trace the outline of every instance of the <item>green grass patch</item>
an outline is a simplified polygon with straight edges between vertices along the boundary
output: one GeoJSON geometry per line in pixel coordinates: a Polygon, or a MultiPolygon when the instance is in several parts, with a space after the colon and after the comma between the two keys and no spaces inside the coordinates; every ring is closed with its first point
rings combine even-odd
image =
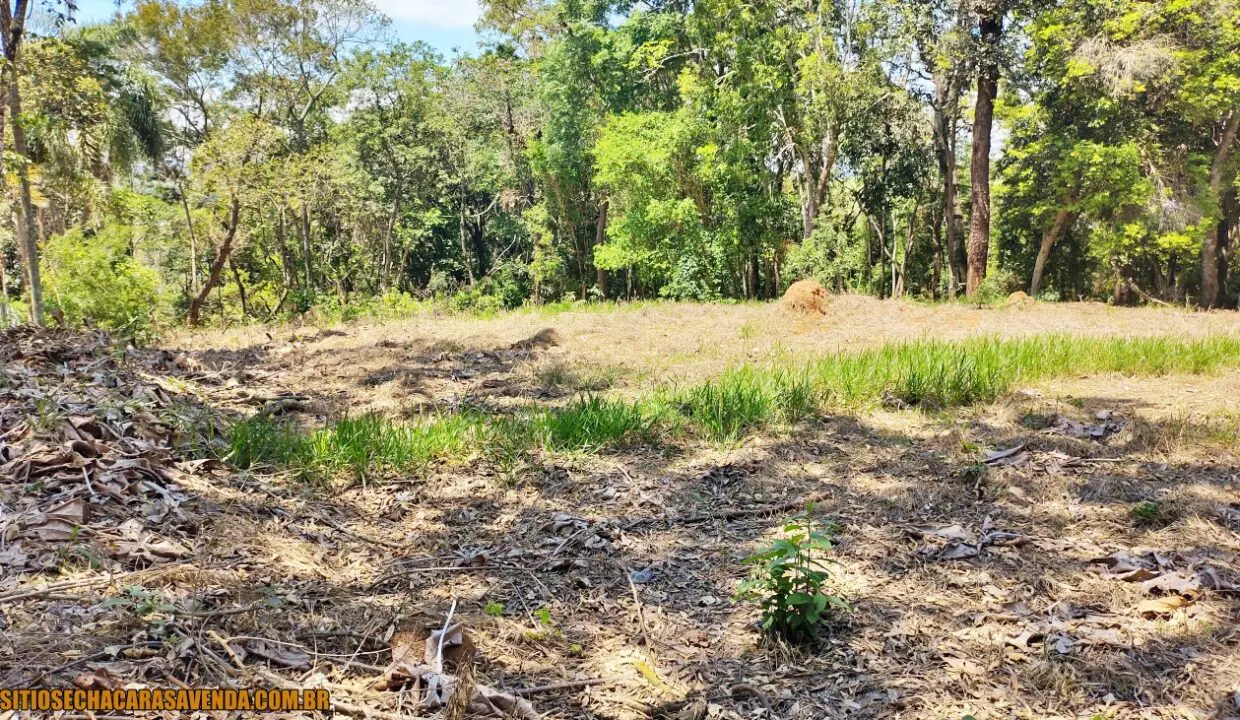
{"type": "Polygon", "coordinates": [[[359,479],[378,473],[415,471],[424,468],[433,461],[466,455],[483,422],[481,416],[472,413],[436,416],[418,423],[399,423],[371,413],[360,417],[342,419],[322,429],[307,432],[291,423],[274,421],[262,415],[237,424],[231,429],[229,460],[238,468],[269,467],[293,467],[304,475],[328,476],[346,472],[359,479]]]}
{"type": "Polygon", "coordinates": [[[1139,338],[1091,338],[1063,335],[1054,335],[1012,340],[977,338],[960,342],[926,341],[888,345],[855,353],[828,356],[813,365],[819,388],[829,405],[860,405],[890,396],[912,405],[946,407],[992,401],[1019,384],[1034,383],[1055,377],[1117,372],[1137,376],[1159,376],[1169,374],[1198,374],[1219,368],[1240,365],[1240,338],[1226,336],[1189,340],[1165,337],[1139,338]]]}
{"type": "Polygon", "coordinates": [[[829,409],[858,408],[895,399],[905,405],[937,409],[993,401],[1017,386],[1059,377],[1118,372],[1136,376],[1201,373],[1240,365],[1240,338],[1227,336],[1188,340],[1173,338],[1089,338],[1057,335],[1011,340],[980,338],[960,342],[920,341],[830,355],[798,369],[743,366],[697,386],[658,392],[633,402],[587,394],[562,407],[501,416],[475,412],[435,416],[406,424],[371,415],[341,420],[310,433],[260,417],[237,424],[230,433],[230,460],[241,469],[258,466],[293,467],[306,474],[332,476],[347,472],[360,479],[372,474],[412,472],[439,460],[462,460],[481,453],[512,475],[531,451],[592,452],[689,433],[714,442],[735,442],[755,429],[777,423],[794,423],[829,409]]]}
{"type": "Polygon", "coordinates": [[[596,396],[587,396],[573,402],[565,408],[546,411],[531,420],[545,447],[551,450],[582,450],[586,451],[650,440],[656,419],[640,405],[617,400],[611,400],[596,396]]]}

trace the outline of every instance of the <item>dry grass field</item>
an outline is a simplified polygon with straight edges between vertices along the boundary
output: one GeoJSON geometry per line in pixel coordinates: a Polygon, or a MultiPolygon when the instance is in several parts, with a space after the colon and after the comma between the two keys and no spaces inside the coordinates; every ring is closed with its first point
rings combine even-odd
{"type": "Polygon", "coordinates": [[[275,331],[253,328],[201,333],[172,340],[171,346],[205,354],[214,368],[246,368],[265,378],[273,374],[285,389],[310,388],[317,399],[354,414],[370,410],[397,413],[415,411],[453,397],[520,394],[520,388],[561,386],[570,391],[604,385],[619,392],[703,380],[742,363],[781,366],[799,364],[830,353],[924,339],[959,340],[971,337],[1019,338],[1058,333],[1086,336],[1158,336],[1195,337],[1240,333],[1240,314],[1224,312],[1196,313],[1162,309],[1117,308],[1097,303],[1043,304],[1021,309],[976,308],[963,305],[922,305],[857,296],[833,297],[827,315],[810,317],[785,313],[774,305],[639,304],[634,306],[558,313],[518,312],[483,319],[427,313],[403,321],[275,331]],[[546,330],[553,332],[555,343],[538,343],[537,352],[482,371],[472,366],[502,364],[491,354],[518,347],[546,330]]]}
{"type": "Polygon", "coordinates": [[[289,684],[330,688],[343,714],[361,717],[453,717],[454,710],[420,706],[399,649],[452,614],[469,636],[454,672],[528,703],[543,718],[705,718],[1162,719],[1240,718],[1240,362],[1216,357],[1193,372],[1074,372],[1070,364],[975,403],[913,406],[886,393],[867,402],[818,405],[792,419],[757,423],[726,438],[662,421],[634,442],[557,446],[554,419],[572,415],[584,392],[621,403],[666,396],[673,415],[684,410],[686,393],[744,363],[772,372],[891,343],[1044,336],[1165,337],[1188,341],[1240,336],[1240,315],[1065,304],[1003,309],[916,305],[839,296],[824,317],[793,316],[767,305],[665,305],[475,319],[428,314],[393,323],[200,333],[118,361],[97,353],[53,372],[33,349],[6,365],[53,397],[51,416],[6,436],[8,485],[0,485],[0,522],[19,528],[0,534],[0,659],[0,686],[85,683],[289,684]],[[389,429],[467,411],[484,429],[456,439],[451,453],[414,465],[378,465],[391,451],[371,443],[356,470],[308,476],[287,463],[240,461],[236,452],[189,452],[177,435],[218,426],[222,449],[229,424],[265,411],[309,432],[375,411],[389,429]],[[736,599],[746,556],[781,534],[785,519],[813,503],[813,517],[836,524],[828,587],[850,606],[831,620],[817,645],[797,646],[761,633],[758,607],[736,599]],[[61,414],[75,427],[111,426],[90,443],[127,448],[119,458],[149,458],[156,475],[128,483],[141,502],[99,489],[120,466],[105,452],[79,454],[89,489],[43,455],[60,442],[61,414]],[[547,409],[548,441],[509,446],[495,426],[547,409]],[[73,538],[28,530],[73,497],[89,507],[73,538]],[[66,390],[76,381],[89,386],[105,359],[125,381],[99,390],[66,390]]]}

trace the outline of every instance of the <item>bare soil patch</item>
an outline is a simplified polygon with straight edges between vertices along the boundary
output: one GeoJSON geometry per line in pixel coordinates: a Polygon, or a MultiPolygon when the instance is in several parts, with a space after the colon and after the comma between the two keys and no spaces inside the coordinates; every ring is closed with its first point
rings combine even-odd
{"type": "Polygon", "coordinates": [[[123,356],[98,340],[28,338],[4,355],[0,449],[0,659],[0,686],[143,683],[157,686],[290,683],[329,688],[360,717],[364,707],[402,718],[432,715],[387,683],[401,633],[441,625],[452,607],[472,637],[476,682],[528,700],[549,718],[1122,718],[1236,717],[1240,672],[1240,452],[1227,423],[1238,375],[1152,380],[1081,378],[1020,391],[992,405],[936,414],[900,410],[824,417],[728,447],[637,448],[603,455],[531,456],[511,483],[484,459],[328,490],[276,473],[241,473],[194,450],[216,418],[294,399],[308,419],[367,408],[407,412],[419,390],[436,409],[457,402],[547,403],[612,370],[629,389],[653,385],[674,365],[693,378],[746,357],[776,358],[901,338],[1038,331],[1203,334],[1236,330],[1232,315],[1036,305],[1016,328],[1002,312],[913,306],[841,297],[819,327],[763,307],[666,306],[617,312],[467,321],[429,316],[390,326],[354,326],[246,345],[247,334],[185,339],[180,350],[123,356]],[[820,517],[840,523],[833,585],[854,607],[815,649],[793,648],[761,638],[755,608],[733,601],[743,556],[777,535],[783,518],[813,498],[820,517]],[[640,365],[648,353],[674,355],[715,337],[709,357],[640,365]]]}

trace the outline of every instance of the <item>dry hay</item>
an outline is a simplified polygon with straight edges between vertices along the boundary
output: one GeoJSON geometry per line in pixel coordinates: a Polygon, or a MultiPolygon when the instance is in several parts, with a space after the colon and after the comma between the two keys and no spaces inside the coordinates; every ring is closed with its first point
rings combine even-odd
{"type": "Polygon", "coordinates": [[[826,314],[829,295],[825,289],[817,282],[813,280],[803,280],[793,284],[788,290],[781,301],[781,307],[786,311],[808,315],[813,314],[826,314]]]}

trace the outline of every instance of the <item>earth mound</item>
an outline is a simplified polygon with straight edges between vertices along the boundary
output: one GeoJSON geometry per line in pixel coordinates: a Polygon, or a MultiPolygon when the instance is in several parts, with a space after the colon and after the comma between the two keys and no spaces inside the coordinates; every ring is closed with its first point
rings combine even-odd
{"type": "Polygon", "coordinates": [[[1018,291],[1011,294],[1002,305],[1006,308],[1011,308],[1024,309],[1032,307],[1036,304],[1036,300],[1023,291],[1018,291]]]}
{"type": "Polygon", "coordinates": [[[781,301],[781,306],[785,311],[807,315],[816,314],[826,314],[829,296],[827,292],[818,282],[811,280],[803,280],[793,284],[788,290],[781,301]]]}

